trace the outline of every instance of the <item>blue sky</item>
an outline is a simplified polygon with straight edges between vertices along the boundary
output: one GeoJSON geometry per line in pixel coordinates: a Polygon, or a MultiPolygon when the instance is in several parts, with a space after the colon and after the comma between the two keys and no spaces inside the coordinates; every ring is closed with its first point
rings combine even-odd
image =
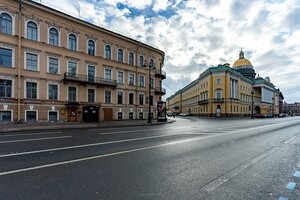
{"type": "Polygon", "coordinates": [[[270,77],[272,83],[281,89],[287,102],[300,102],[300,96],[300,4],[299,0],[253,0],[249,1],[241,0],[35,0],[48,6],[92,23],[141,41],[156,47],[164,51],[166,55],[164,69],[167,73],[167,79],[163,81],[163,85],[167,90],[166,98],[197,78],[207,67],[225,63],[233,64],[238,58],[239,50],[243,48],[246,58],[250,60],[256,71],[262,77],[270,77]],[[75,7],[76,1],[80,6],[80,17],[75,7]]]}

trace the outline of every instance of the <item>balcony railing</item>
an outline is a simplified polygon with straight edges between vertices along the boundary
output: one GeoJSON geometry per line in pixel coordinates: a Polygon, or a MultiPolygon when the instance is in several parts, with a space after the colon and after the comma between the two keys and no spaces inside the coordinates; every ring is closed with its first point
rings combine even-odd
{"type": "Polygon", "coordinates": [[[117,81],[115,80],[104,78],[95,77],[91,77],[89,76],[76,74],[65,72],[64,74],[64,78],[63,80],[66,85],[66,83],[67,81],[72,82],[76,82],[86,84],[91,84],[101,86],[110,86],[115,88],[117,85],[117,81]]]}
{"type": "Polygon", "coordinates": [[[157,76],[162,78],[163,79],[167,78],[166,77],[166,72],[160,69],[156,69],[155,74],[157,76]]]}
{"type": "Polygon", "coordinates": [[[209,100],[207,98],[206,100],[202,100],[198,101],[198,105],[208,104],[209,102],[209,100]]]}
{"type": "Polygon", "coordinates": [[[216,103],[223,103],[224,102],[224,98],[215,98],[212,100],[216,103]]]}
{"type": "Polygon", "coordinates": [[[166,89],[165,88],[157,87],[155,89],[154,87],[155,94],[164,95],[166,94],[166,89]]]}

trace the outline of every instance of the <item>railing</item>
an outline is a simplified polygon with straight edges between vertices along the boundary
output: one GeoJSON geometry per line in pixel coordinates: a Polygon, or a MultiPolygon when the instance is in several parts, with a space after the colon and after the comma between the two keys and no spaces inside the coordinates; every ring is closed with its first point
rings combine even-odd
{"type": "Polygon", "coordinates": [[[166,94],[166,89],[165,88],[157,87],[155,88],[154,89],[155,93],[161,94],[165,95],[163,94],[166,94]]]}
{"type": "Polygon", "coordinates": [[[224,98],[215,98],[212,100],[216,103],[223,103],[224,102],[224,98]]]}
{"type": "Polygon", "coordinates": [[[206,100],[202,100],[198,101],[198,105],[208,104],[209,102],[209,100],[207,98],[206,100]]]}
{"type": "Polygon", "coordinates": [[[115,80],[104,78],[94,77],[83,75],[75,74],[67,72],[65,72],[64,75],[64,83],[66,83],[66,81],[78,82],[88,84],[101,85],[105,86],[109,86],[116,87],[117,85],[117,81],[115,80]]]}
{"type": "Polygon", "coordinates": [[[156,69],[155,74],[157,76],[161,76],[162,78],[166,78],[166,72],[160,69],[156,69]]]}

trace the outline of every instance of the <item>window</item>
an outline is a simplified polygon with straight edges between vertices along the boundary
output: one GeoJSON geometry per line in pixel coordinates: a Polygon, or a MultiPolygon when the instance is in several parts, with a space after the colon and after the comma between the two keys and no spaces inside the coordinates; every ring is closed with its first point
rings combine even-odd
{"type": "Polygon", "coordinates": [[[10,111],[0,111],[0,122],[11,122],[12,120],[12,112],[10,111]]]}
{"type": "Polygon", "coordinates": [[[216,84],[221,84],[221,79],[219,78],[216,79],[216,84]]]}
{"type": "Polygon", "coordinates": [[[125,74],[121,71],[118,71],[117,80],[117,82],[123,84],[124,82],[123,74],[125,74]]]}
{"type": "Polygon", "coordinates": [[[109,45],[105,45],[105,58],[111,60],[111,46],[109,45]]]}
{"type": "Polygon", "coordinates": [[[68,75],[71,76],[76,76],[77,68],[77,63],[70,61],[68,61],[68,75]]]}
{"type": "Polygon", "coordinates": [[[129,80],[128,84],[133,86],[134,84],[134,74],[133,73],[129,73],[129,80]]]}
{"type": "Polygon", "coordinates": [[[95,42],[93,40],[89,40],[88,43],[88,54],[94,56],[95,56],[95,42]]]}
{"type": "Polygon", "coordinates": [[[128,115],[129,113],[129,119],[133,119],[133,112],[129,112],[128,115]]]}
{"type": "Polygon", "coordinates": [[[90,82],[94,82],[95,80],[95,67],[94,66],[90,66],[89,64],[88,69],[88,81],[90,82]]]}
{"type": "Polygon", "coordinates": [[[221,99],[222,97],[222,91],[220,90],[216,90],[215,96],[216,94],[216,99],[221,99]]]}
{"type": "Polygon", "coordinates": [[[51,121],[55,121],[53,122],[58,121],[58,111],[49,111],[48,114],[48,120],[51,121]]]}
{"type": "Polygon", "coordinates": [[[31,122],[36,122],[37,120],[37,111],[26,111],[26,121],[31,122]]]}
{"type": "Polygon", "coordinates": [[[134,104],[134,93],[129,93],[129,104],[134,104]]]}
{"type": "Polygon", "coordinates": [[[142,119],[144,118],[144,116],[143,112],[140,112],[139,114],[139,118],[142,119]]]}
{"type": "Polygon", "coordinates": [[[30,53],[26,53],[26,68],[27,70],[38,71],[38,55],[36,54],[30,53]]]}
{"type": "Polygon", "coordinates": [[[12,97],[12,80],[6,80],[0,79],[0,98],[8,98],[12,97]]]}
{"type": "Polygon", "coordinates": [[[123,113],[122,112],[118,112],[118,119],[122,119],[123,117],[123,113]]]}
{"type": "Polygon", "coordinates": [[[0,66],[5,67],[12,67],[13,58],[12,57],[12,50],[10,49],[0,48],[0,66]]]}
{"type": "Polygon", "coordinates": [[[73,51],[76,51],[77,49],[77,38],[74,34],[70,34],[68,39],[69,43],[69,49],[73,51]]]}
{"type": "Polygon", "coordinates": [[[29,99],[37,99],[37,83],[35,82],[26,82],[26,98],[29,99]]]}
{"type": "Polygon", "coordinates": [[[38,39],[38,28],[36,23],[32,21],[31,21],[27,23],[27,39],[37,41],[38,39]]]}
{"type": "Polygon", "coordinates": [[[50,28],[49,31],[49,44],[51,45],[58,46],[59,44],[59,35],[58,30],[54,28],[50,28]]]}
{"type": "Polygon", "coordinates": [[[88,102],[95,102],[95,90],[93,89],[88,89],[88,102]]]}
{"type": "Polygon", "coordinates": [[[139,67],[143,67],[144,63],[144,57],[143,56],[139,56],[139,67]]]}
{"type": "Polygon", "coordinates": [[[105,91],[105,103],[111,103],[111,91],[105,91]]]}
{"type": "Polygon", "coordinates": [[[49,84],[48,87],[48,99],[51,100],[58,100],[58,85],[54,84],[49,84]]]}
{"type": "Polygon", "coordinates": [[[154,68],[154,60],[152,59],[150,59],[149,64],[150,67],[153,68],[154,68]]]}
{"type": "Polygon", "coordinates": [[[105,69],[105,72],[104,77],[106,81],[111,81],[112,77],[111,76],[111,70],[109,69],[105,69]]]}
{"type": "Polygon", "coordinates": [[[77,96],[76,91],[76,87],[69,87],[68,90],[68,100],[71,101],[76,101],[77,98],[75,97],[77,96]]]}
{"type": "Polygon", "coordinates": [[[139,86],[141,87],[145,87],[144,78],[145,80],[144,76],[139,76],[139,86]]]}
{"type": "Polygon", "coordinates": [[[140,105],[144,105],[144,94],[139,94],[139,103],[140,105]]]}
{"type": "Polygon", "coordinates": [[[5,13],[1,13],[0,16],[0,32],[5,34],[12,35],[12,18],[9,14],[5,13]]]}
{"type": "Polygon", "coordinates": [[[59,64],[58,58],[49,57],[48,62],[48,72],[51,73],[58,74],[58,62],[59,64]]]}
{"type": "Polygon", "coordinates": [[[129,55],[129,65],[132,65],[133,67],[134,63],[134,56],[133,52],[130,52],[129,55]]]}
{"type": "Polygon", "coordinates": [[[117,103],[119,104],[123,104],[123,92],[122,91],[118,91],[117,96],[117,103]]]}
{"type": "Polygon", "coordinates": [[[118,49],[118,62],[123,62],[123,50],[122,49],[118,49]]]}
{"type": "Polygon", "coordinates": [[[150,78],[150,84],[152,90],[154,87],[154,79],[152,78],[150,78]]]}

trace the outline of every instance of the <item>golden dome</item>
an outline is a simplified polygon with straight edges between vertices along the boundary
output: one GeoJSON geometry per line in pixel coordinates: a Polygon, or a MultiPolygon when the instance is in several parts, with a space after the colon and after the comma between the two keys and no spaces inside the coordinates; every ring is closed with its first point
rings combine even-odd
{"type": "Polygon", "coordinates": [[[250,61],[249,60],[244,58],[244,53],[241,49],[240,55],[239,53],[239,58],[238,60],[234,62],[233,67],[234,68],[253,68],[253,67],[250,61]]]}

